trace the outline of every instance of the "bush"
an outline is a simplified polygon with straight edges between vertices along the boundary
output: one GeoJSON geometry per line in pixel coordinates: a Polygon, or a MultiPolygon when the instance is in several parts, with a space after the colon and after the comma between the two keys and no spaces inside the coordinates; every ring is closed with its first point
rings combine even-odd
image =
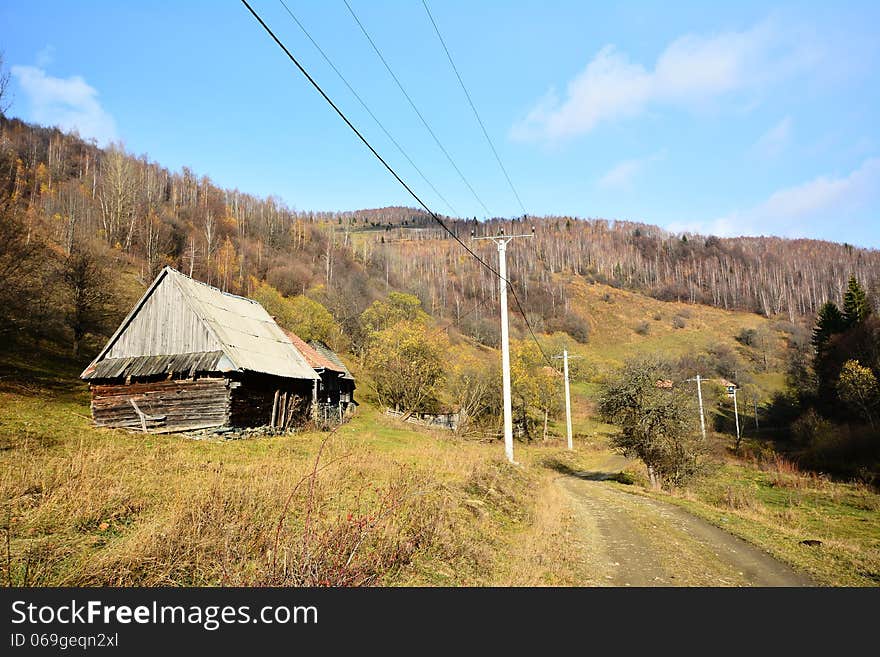
{"type": "Polygon", "coordinates": [[[686,323],[685,319],[677,315],[672,319],[672,326],[676,329],[682,329],[686,327],[686,323]]]}
{"type": "Polygon", "coordinates": [[[650,324],[646,321],[642,321],[634,327],[634,331],[639,335],[645,336],[649,334],[650,330],[650,324]]]}
{"type": "Polygon", "coordinates": [[[682,486],[701,471],[706,450],[704,442],[699,436],[697,414],[692,394],[680,386],[669,389],[656,386],[658,381],[671,378],[672,367],[656,359],[640,359],[629,361],[605,390],[599,400],[599,413],[604,421],[618,425],[622,430],[612,438],[612,445],[623,454],[640,458],[647,466],[652,485],[661,484],[674,487],[682,486]]]}
{"type": "Polygon", "coordinates": [[[799,444],[806,447],[821,448],[827,448],[834,443],[838,431],[831,422],[824,418],[811,408],[797,419],[792,425],[792,437],[799,444]]]}
{"type": "Polygon", "coordinates": [[[555,318],[550,321],[547,328],[551,331],[561,331],[568,334],[573,339],[579,343],[586,344],[589,340],[589,325],[586,320],[574,313],[570,312],[559,318],[555,318]]]}
{"type": "Polygon", "coordinates": [[[753,346],[757,343],[758,335],[758,331],[753,328],[743,328],[736,337],[737,341],[746,346],[753,346]]]}
{"type": "Polygon", "coordinates": [[[708,351],[713,361],[713,366],[717,373],[725,378],[733,380],[739,372],[743,369],[739,358],[734,350],[726,344],[713,345],[708,351]]]}

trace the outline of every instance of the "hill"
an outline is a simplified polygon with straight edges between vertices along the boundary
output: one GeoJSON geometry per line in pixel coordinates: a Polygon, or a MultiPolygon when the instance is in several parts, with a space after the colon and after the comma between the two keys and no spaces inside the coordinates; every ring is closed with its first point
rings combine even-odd
{"type": "MultiPolygon", "coordinates": [[[[645,224],[567,217],[529,217],[483,222],[444,218],[458,235],[536,228],[536,240],[509,250],[511,278],[529,323],[512,311],[514,406],[521,469],[501,462],[497,281],[422,211],[401,207],[329,213],[295,212],[278,201],[218,188],[186,168],[177,174],[117,146],[105,150],[61,132],[0,118],[0,427],[8,554],[4,574],[9,584],[600,584],[627,579],[582,555],[615,553],[613,546],[579,542],[604,522],[595,505],[605,499],[642,534],[664,522],[692,564],[643,536],[654,565],[691,583],[748,583],[681,534],[682,526],[715,536],[702,525],[668,523],[671,502],[724,527],[825,584],[874,584],[878,571],[876,434],[838,402],[828,413],[808,390],[813,359],[809,328],[816,310],[829,299],[839,300],[853,273],[876,301],[880,253],[817,241],[673,235],[645,224]],[[323,339],[340,351],[357,378],[361,412],[332,435],[307,428],[287,436],[235,442],[134,435],[90,427],[85,387],[76,376],[165,263],[222,289],[258,299],[281,324],[308,339],[323,339]],[[623,363],[637,356],[661,357],[678,387],[699,372],[704,378],[712,473],[685,491],[648,491],[642,464],[612,455],[609,439],[618,429],[599,420],[595,401],[623,363]],[[458,434],[420,430],[387,417],[378,346],[390,346],[402,330],[415,337],[434,373],[418,410],[467,409],[471,422],[458,434]],[[565,452],[560,379],[543,357],[571,351],[575,454],[565,452]],[[663,499],[662,505],[642,504],[591,485],[596,483],[663,499]],[[740,384],[739,418],[718,384],[723,378],[740,384]],[[799,471],[798,459],[824,474],[799,471]]],[[[855,334],[830,336],[829,349],[846,358],[874,334],[870,318],[855,334]]],[[[476,242],[486,260],[495,259],[491,244],[476,242]]],[[[796,576],[770,563],[766,572],[786,578],[796,576]]]]}
{"type": "MultiPolygon", "coordinates": [[[[497,308],[496,282],[422,211],[403,207],[333,212],[294,211],[274,198],[260,199],[236,190],[222,189],[188,169],[173,173],[144,156],[136,157],[115,146],[104,150],[73,135],[0,117],[0,209],[7,239],[0,247],[0,284],[5,332],[76,341],[92,334],[98,342],[120,312],[106,299],[96,299],[92,305],[103,306],[103,319],[68,308],[63,315],[53,311],[68,302],[59,262],[84,252],[92,254],[96,272],[133,271],[142,287],[166,264],[228,291],[249,295],[264,281],[289,297],[304,293],[326,306],[347,331],[350,318],[393,289],[415,294],[431,317],[458,325],[459,330],[491,346],[498,333],[493,329],[497,308]]],[[[840,297],[850,274],[856,274],[876,300],[880,278],[880,252],[827,242],[765,238],[722,239],[692,235],[677,235],[640,223],[569,217],[524,217],[479,223],[447,216],[448,225],[461,236],[536,225],[536,240],[509,249],[509,271],[530,321],[540,331],[565,331],[577,337],[592,320],[572,306],[569,298],[578,282],[599,283],[661,299],[776,316],[795,322],[812,317],[827,299],[840,297]]],[[[474,245],[490,263],[495,257],[492,246],[480,241],[474,245]]],[[[128,289],[112,292],[125,306],[135,292],[128,289]]],[[[89,273],[87,263],[80,262],[79,282],[89,273]]],[[[514,325],[524,329],[523,319],[513,316],[514,325]]]]}

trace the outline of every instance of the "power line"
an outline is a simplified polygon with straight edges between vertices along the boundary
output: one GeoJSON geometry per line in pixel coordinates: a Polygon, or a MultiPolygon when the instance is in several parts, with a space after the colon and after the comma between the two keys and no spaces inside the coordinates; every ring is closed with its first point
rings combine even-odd
{"type": "Polygon", "coordinates": [[[483,266],[506,284],[510,289],[520,313],[533,339],[549,365],[554,369],[555,367],[538,340],[527,317],[511,282],[475,252],[452,231],[440,217],[428,207],[425,203],[374,148],[314,79],[246,0],[240,0],[272,39],[346,124],[370,151],[405,189],[446,232],[483,266]]]}
{"type": "Polygon", "coordinates": [[[392,69],[352,8],[347,0],[343,0],[350,13],[386,69],[393,79],[421,121],[424,126],[464,183],[485,212],[487,216],[491,216],[491,213],[457,165],[447,150],[442,144],[392,69]]]}
{"type": "Polygon", "coordinates": [[[437,189],[414,162],[398,142],[375,115],[339,70],[297,17],[293,13],[283,0],[278,0],[300,29],[361,105],[373,120],[424,181],[435,193],[456,217],[459,213],[437,189]]]}
{"type": "Polygon", "coordinates": [[[486,305],[493,300],[487,297],[477,303],[472,309],[461,315],[448,326],[440,326],[428,335],[432,336],[446,330],[451,326],[458,326],[459,330],[461,327],[461,321],[473,314],[478,310],[486,305]]]}
{"type": "Polygon", "coordinates": [[[490,137],[455,64],[434,18],[431,13],[426,0],[421,1],[446,54],[448,60],[455,74],[488,144],[516,199],[524,215],[528,214],[517,191],[490,137]]]}

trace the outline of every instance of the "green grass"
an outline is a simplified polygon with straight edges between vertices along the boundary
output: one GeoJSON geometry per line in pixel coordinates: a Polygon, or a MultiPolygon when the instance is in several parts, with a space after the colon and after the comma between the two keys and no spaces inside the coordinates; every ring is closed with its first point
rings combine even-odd
{"type": "Polygon", "coordinates": [[[880,586],[880,494],[861,483],[838,482],[808,473],[799,472],[796,467],[780,458],[766,462],[746,461],[730,458],[688,489],[671,493],[647,493],[678,505],[720,527],[762,548],[777,558],[807,573],[819,584],[829,586],[880,586]],[[820,546],[804,545],[803,540],[821,540],[820,546]]]}

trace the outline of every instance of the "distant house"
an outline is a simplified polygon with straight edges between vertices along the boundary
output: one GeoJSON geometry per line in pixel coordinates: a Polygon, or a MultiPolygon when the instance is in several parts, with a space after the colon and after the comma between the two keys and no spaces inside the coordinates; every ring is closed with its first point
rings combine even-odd
{"type": "Polygon", "coordinates": [[[92,417],[97,426],[133,428],[156,433],[219,427],[249,427],[266,426],[283,429],[301,423],[311,415],[314,390],[321,378],[260,303],[227,293],[165,267],[96,358],[80,376],[90,384],[92,417]]]}
{"type": "Polygon", "coordinates": [[[320,377],[317,388],[315,398],[317,417],[324,421],[340,421],[358,404],[354,399],[355,381],[353,376],[338,356],[325,343],[318,341],[307,343],[292,332],[285,331],[290,340],[320,377]]]}

